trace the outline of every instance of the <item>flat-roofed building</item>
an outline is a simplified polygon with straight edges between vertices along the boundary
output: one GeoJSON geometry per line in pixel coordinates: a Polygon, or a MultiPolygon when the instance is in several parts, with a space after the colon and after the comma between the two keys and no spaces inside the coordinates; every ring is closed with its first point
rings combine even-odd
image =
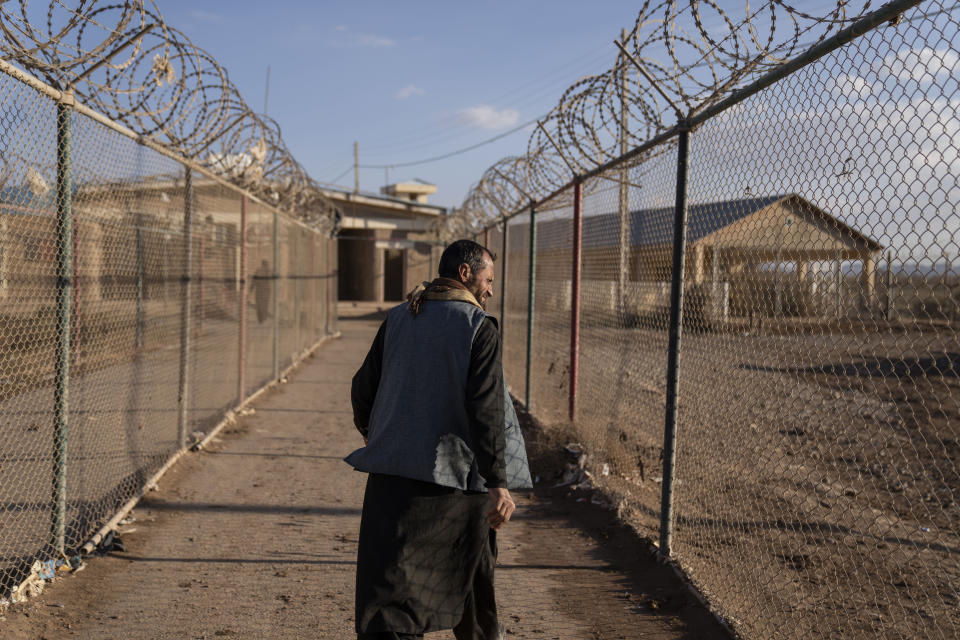
{"type": "Polygon", "coordinates": [[[400,302],[418,283],[434,278],[441,247],[437,245],[436,226],[447,214],[447,208],[426,203],[426,196],[436,191],[435,185],[400,183],[381,188],[381,195],[330,188],[321,189],[322,193],[341,213],[337,233],[338,263],[338,299],[350,301],[400,302]]]}

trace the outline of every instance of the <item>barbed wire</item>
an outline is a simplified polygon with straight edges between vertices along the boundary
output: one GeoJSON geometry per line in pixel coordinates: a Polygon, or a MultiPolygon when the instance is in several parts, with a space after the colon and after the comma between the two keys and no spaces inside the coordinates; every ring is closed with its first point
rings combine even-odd
{"type": "MultiPolygon", "coordinates": [[[[607,71],[577,80],[565,91],[555,106],[530,134],[525,156],[504,158],[486,170],[451,217],[437,221],[436,232],[445,240],[471,233],[497,222],[501,217],[557,191],[574,177],[622,156],[625,149],[634,148],[668,130],[676,121],[705,109],[754,78],[819,43],[868,13],[872,3],[867,0],[853,11],[848,0],[838,0],[817,15],[781,0],[766,0],[755,5],[745,1],[745,17],[736,21],[714,0],[693,0],[683,3],[673,0],[645,1],[623,43],[623,51],[607,71]]],[[[624,167],[648,160],[649,154],[633,157],[624,167]]],[[[562,196],[550,204],[564,206],[562,196]]]]}
{"type": "Polygon", "coordinates": [[[165,23],[154,0],[133,0],[111,3],[94,0],[80,0],[73,9],[61,0],[49,0],[43,28],[30,19],[40,14],[28,0],[0,3],[0,51],[5,59],[38,76],[59,89],[72,89],[82,102],[142,136],[146,136],[257,195],[264,200],[316,227],[330,228],[333,218],[334,206],[320,194],[315,183],[286,147],[277,122],[250,109],[224,69],[213,56],[191,42],[185,34],[165,23]]]}

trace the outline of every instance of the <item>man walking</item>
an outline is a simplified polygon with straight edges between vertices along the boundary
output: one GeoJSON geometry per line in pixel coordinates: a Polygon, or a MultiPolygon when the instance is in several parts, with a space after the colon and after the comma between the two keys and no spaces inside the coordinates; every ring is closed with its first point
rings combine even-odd
{"type": "Polygon", "coordinates": [[[497,617],[493,580],[496,557],[496,531],[508,521],[516,508],[508,489],[531,487],[522,436],[503,379],[500,336],[496,320],[483,310],[493,290],[495,256],[479,244],[461,239],[445,249],[439,264],[439,278],[414,289],[407,302],[390,311],[352,385],[354,421],[366,444],[345,459],[356,469],[368,473],[359,538],[356,597],[356,629],[359,640],[397,640],[420,637],[427,632],[452,628],[457,640],[497,640],[503,636],[497,617]]]}

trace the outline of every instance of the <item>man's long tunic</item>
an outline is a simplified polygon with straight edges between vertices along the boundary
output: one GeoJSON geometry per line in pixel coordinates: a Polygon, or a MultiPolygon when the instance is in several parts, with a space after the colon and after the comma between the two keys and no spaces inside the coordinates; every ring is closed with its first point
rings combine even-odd
{"type": "MultiPolygon", "coordinates": [[[[501,362],[501,344],[496,321],[475,306],[459,300],[427,300],[415,317],[403,304],[390,311],[352,385],[355,424],[369,442],[345,459],[357,469],[371,474],[365,495],[358,556],[356,615],[357,633],[388,631],[419,633],[458,627],[457,637],[474,638],[495,637],[496,615],[492,584],[496,550],[495,536],[484,518],[489,505],[485,489],[508,486],[507,460],[507,402],[501,362]]],[[[524,454],[520,471],[511,468],[512,476],[527,478],[518,484],[530,486],[524,454]]],[[[511,428],[520,433],[510,405],[511,428]]]]}

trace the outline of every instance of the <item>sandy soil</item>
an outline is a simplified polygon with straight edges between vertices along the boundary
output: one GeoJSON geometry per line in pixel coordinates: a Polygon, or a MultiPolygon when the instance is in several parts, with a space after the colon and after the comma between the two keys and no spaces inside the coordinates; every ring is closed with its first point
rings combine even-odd
{"type": "MultiPolygon", "coordinates": [[[[960,398],[960,347],[955,329],[930,325],[906,331],[735,333],[689,332],[683,336],[673,554],[710,600],[746,637],[913,638],[954,638],[960,634],[960,398]]],[[[570,438],[581,442],[605,494],[638,530],[656,541],[659,534],[660,484],[665,401],[666,332],[613,326],[587,316],[581,334],[579,410],[570,438]],[[599,476],[605,463],[611,475],[599,476]]],[[[567,429],[569,338],[565,315],[543,312],[538,319],[533,380],[533,413],[555,429],[567,429]]],[[[524,362],[516,352],[507,362],[507,379],[523,393],[524,362]]],[[[514,321],[514,347],[523,339],[514,321]]]]}

